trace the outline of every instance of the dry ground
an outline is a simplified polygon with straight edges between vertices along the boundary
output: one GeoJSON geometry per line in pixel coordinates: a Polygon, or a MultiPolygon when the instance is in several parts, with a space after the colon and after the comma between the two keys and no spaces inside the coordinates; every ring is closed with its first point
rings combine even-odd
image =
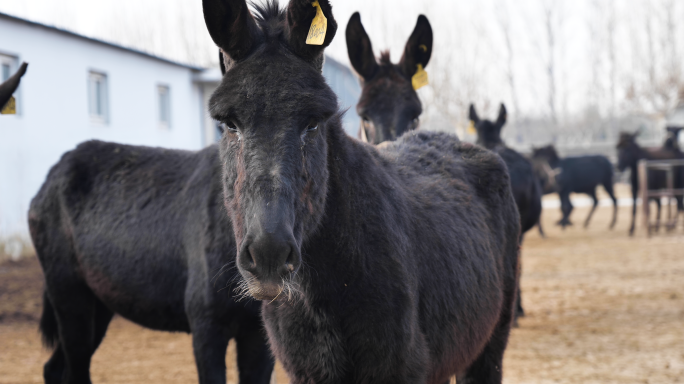
{"type": "MultiPolygon", "coordinates": [[[[632,240],[626,236],[629,208],[621,207],[617,229],[607,231],[610,208],[599,208],[589,231],[576,226],[563,232],[552,224],[561,217],[557,209],[544,210],[543,223],[548,237],[542,240],[535,230],[528,234],[523,249],[523,298],[527,314],[512,334],[504,365],[505,383],[684,383],[684,235],[681,226],[676,234],[661,234],[648,240],[641,231],[632,240]]],[[[149,331],[117,317],[110,327],[108,334],[92,361],[93,383],[197,383],[189,335],[149,331]]],[[[41,348],[37,327],[42,284],[40,268],[34,258],[15,263],[8,262],[0,265],[0,384],[41,383],[41,366],[50,355],[41,348]]],[[[573,221],[580,224],[588,209],[575,209],[573,221]]],[[[235,382],[235,369],[229,369],[229,380],[235,382]]],[[[287,383],[286,376],[279,372],[278,382],[287,383]]],[[[227,359],[230,363],[234,357],[230,352],[227,359]]]]}

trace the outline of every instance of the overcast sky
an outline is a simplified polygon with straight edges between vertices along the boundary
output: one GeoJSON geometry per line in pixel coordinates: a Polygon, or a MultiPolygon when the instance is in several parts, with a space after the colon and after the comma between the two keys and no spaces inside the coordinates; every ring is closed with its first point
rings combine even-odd
{"type": "MultiPolygon", "coordinates": [[[[487,113],[493,114],[501,101],[519,106],[519,115],[550,115],[548,64],[551,56],[554,60],[554,85],[556,94],[552,103],[560,118],[580,114],[591,106],[604,114],[638,108],[627,99],[631,92],[644,92],[666,66],[675,60],[681,74],[681,58],[684,45],[684,0],[438,0],[408,1],[333,0],[334,13],[340,27],[337,36],[326,53],[348,65],[344,35],[348,19],[354,11],[360,11],[363,23],[371,38],[376,53],[389,48],[393,61],[398,60],[419,14],[425,14],[433,26],[435,41],[432,60],[427,68],[434,86],[421,89],[421,96],[427,101],[440,92],[443,108],[463,111],[464,103],[474,101],[487,113]],[[676,20],[671,29],[677,40],[668,46],[665,26],[668,20],[676,20]],[[553,29],[555,42],[553,50],[548,47],[548,25],[553,29]],[[546,24],[545,11],[552,8],[551,24],[546,24]],[[505,29],[512,49],[507,50],[505,29]],[[615,27],[611,36],[608,27],[612,21],[615,27]],[[444,105],[445,94],[452,105],[444,105]],[[612,59],[608,48],[613,41],[612,59]]],[[[205,29],[199,0],[0,0],[0,11],[146,51],[182,62],[206,64],[215,60],[216,50],[205,29]]],[[[643,107],[648,112],[658,108],[655,100],[652,107],[643,107]]]]}

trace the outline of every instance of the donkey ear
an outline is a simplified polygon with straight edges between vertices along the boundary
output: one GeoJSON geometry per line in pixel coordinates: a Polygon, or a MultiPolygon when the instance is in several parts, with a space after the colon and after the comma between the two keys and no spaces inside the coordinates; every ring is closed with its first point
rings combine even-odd
{"type": "Polygon", "coordinates": [[[355,71],[365,80],[370,79],[376,72],[378,68],[377,62],[374,56],[371,42],[361,22],[360,16],[359,12],[355,12],[350,19],[346,29],[346,39],[348,54],[352,65],[355,71]]]}
{"type": "Polygon", "coordinates": [[[328,0],[320,0],[312,2],[311,0],[291,0],[287,9],[287,23],[289,27],[289,45],[293,52],[304,59],[313,63],[321,70],[323,65],[323,51],[332,42],[337,30],[337,24],[332,13],[332,7],[328,0]],[[311,26],[318,9],[314,4],[318,4],[323,14],[327,20],[327,27],[322,45],[310,45],[306,43],[311,26]]]}
{"type": "Polygon", "coordinates": [[[223,68],[230,68],[230,61],[238,61],[245,58],[257,44],[261,36],[261,32],[256,23],[249,10],[245,0],[203,0],[203,9],[205,22],[209,33],[212,39],[227,57],[224,57],[223,68]]]}
{"type": "Polygon", "coordinates": [[[477,125],[478,124],[480,120],[478,115],[474,106],[474,104],[470,104],[469,111],[469,118],[473,123],[477,125]]]}
{"type": "Polygon", "coordinates": [[[433,43],[433,35],[431,26],[428,20],[424,15],[419,15],[415,28],[406,44],[405,49],[399,64],[400,67],[406,76],[411,77],[416,73],[418,64],[425,68],[430,60],[433,43]]]}
{"type": "Polygon", "coordinates": [[[501,102],[499,114],[497,119],[496,124],[499,128],[502,128],[505,124],[507,120],[507,111],[504,104],[502,103],[501,102]]]}
{"type": "Polygon", "coordinates": [[[10,77],[4,82],[0,84],[0,109],[2,109],[9,100],[18,87],[20,83],[21,77],[27,72],[28,63],[23,62],[17,72],[10,77]]]}

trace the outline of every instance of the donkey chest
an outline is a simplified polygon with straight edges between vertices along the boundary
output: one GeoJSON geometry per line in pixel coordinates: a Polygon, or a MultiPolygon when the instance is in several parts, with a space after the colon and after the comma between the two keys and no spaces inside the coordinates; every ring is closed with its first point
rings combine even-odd
{"type": "Polygon", "coordinates": [[[279,306],[275,303],[264,306],[263,312],[265,324],[274,353],[291,375],[295,373],[297,377],[293,382],[338,382],[343,380],[347,371],[348,359],[344,351],[343,342],[344,338],[339,318],[330,312],[319,310],[312,310],[302,311],[301,307],[297,308],[279,306]]]}

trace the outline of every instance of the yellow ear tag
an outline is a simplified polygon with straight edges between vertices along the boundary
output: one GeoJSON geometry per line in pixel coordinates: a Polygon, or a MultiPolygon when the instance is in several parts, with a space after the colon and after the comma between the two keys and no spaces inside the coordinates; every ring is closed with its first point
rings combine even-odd
{"type": "Polygon", "coordinates": [[[312,6],[316,8],[316,14],[313,20],[307,37],[306,44],[311,45],[322,45],[325,39],[327,28],[327,18],[325,17],[318,1],[313,1],[312,6]]]}
{"type": "Polygon", "coordinates": [[[414,90],[417,90],[426,85],[428,85],[428,75],[427,73],[423,68],[421,64],[418,64],[417,67],[418,68],[416,72],[413,76],[412,79],[412,83],[414,90]]]}
{"type": "Polygon", "coordinates": [[[474,122],[472,121],[470,121],[468,126],[467,133],[471,135],[476,135],[477,133],[476,128],[475,130],[474,122]]]}
{"type": "Polygon", "coordinates": [[[13,115],[16,114],[16,101],[15,99],[12,95],[0,112],[0,114],[9,114],[13,115]]]}

